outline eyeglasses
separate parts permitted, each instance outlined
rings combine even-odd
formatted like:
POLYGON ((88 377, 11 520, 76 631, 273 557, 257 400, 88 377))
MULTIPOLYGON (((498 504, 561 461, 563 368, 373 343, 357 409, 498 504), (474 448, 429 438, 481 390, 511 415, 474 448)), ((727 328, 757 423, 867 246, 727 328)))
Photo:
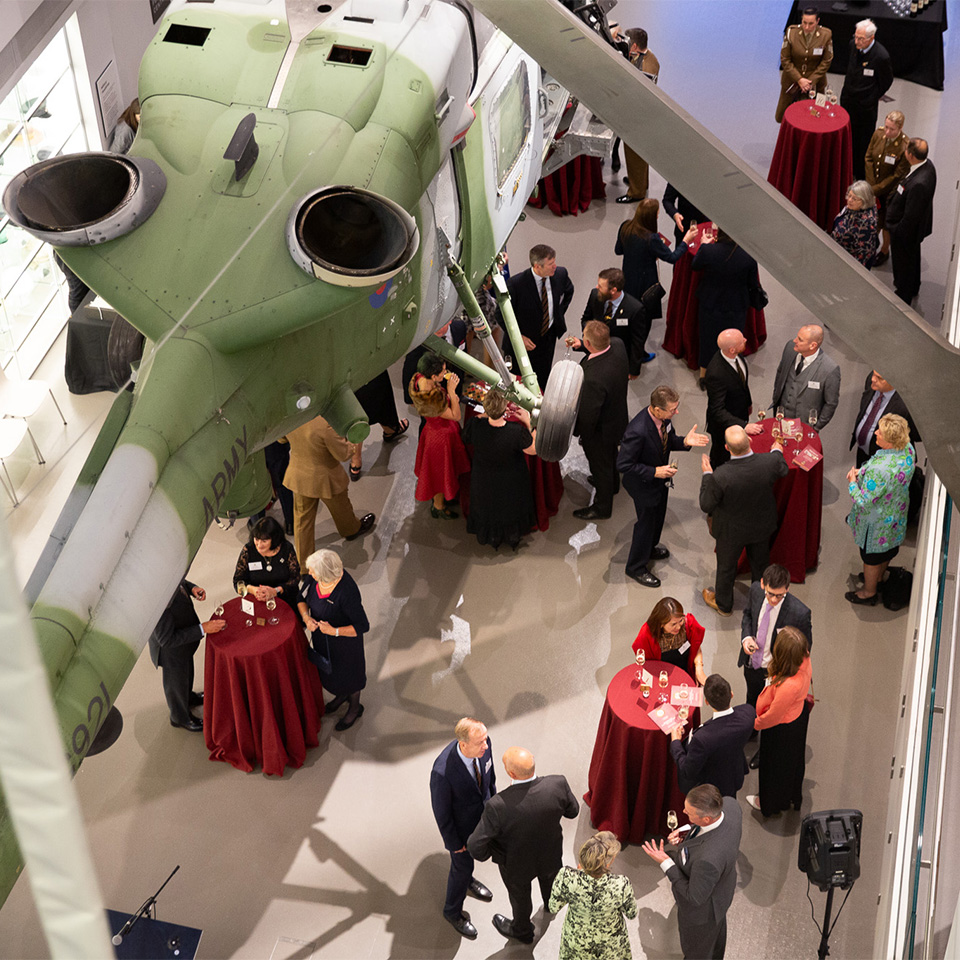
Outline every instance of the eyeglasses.
POLYGON ((782 599, 786 594, 788 590, 777 591, 773 591, 765 588, 765 595, 770 599, 782 599))

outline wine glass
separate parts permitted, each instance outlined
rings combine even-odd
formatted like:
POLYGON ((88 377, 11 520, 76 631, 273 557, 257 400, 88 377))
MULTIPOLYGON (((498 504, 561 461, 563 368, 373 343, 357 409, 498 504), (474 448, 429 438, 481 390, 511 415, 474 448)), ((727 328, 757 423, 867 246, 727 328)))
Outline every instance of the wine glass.
POLYGON ((818 412, 816 408, 810 408, 808 415, 808 422, 811 427, 815 427, 818 421, 818 412))
POLYGON ((266 601, 266 609, 272 613, 268 620, 269 625, 276 625, 279 623, 279 619, 274 612, 276 608, 276 602, 275 598, 271 598, 266 601))
POLYGON ((669 679, 668 674, 666 670, 661 670, 659 677, 659 684, 661 688, 666 688, 669 683, 669 679))
POLYGON ((689 715, 689 709, 685 704, 678 709, 678 716, 679 720, 683 722, 687 720, 689 715))
POLYGON ((643 668, 645 663, 645 654, 642 648, 638 650, 636 657, 636 661, 639 667, 643 668))
POLYGON ((678 816, 675 810, 668 810, 666 821, 669 833, 675 831, 679 825, 678 816))
POLYGON ((759 408, 757 415, 758 421, 761 422, 766 419, 766 412, 764 408, 759 408))
POLYGON ((214 617, 218 619, 223 618, 224 612, 224 607, 221 603, 214 609, 214 617))
POLYGON ((776 418, 780 423, 784 418, 785 412, 783 406, 777 406, 775 414, 776 418))
POLYGON ((247 585, 243 580, 239 580, 236 585, 237 593, 242 597, 246 597, 247 585))
POLYGON ((245 625, 246 627, 250 627, 254 624, 253 623, 252 619, 248 618, 245 621, 245 625))

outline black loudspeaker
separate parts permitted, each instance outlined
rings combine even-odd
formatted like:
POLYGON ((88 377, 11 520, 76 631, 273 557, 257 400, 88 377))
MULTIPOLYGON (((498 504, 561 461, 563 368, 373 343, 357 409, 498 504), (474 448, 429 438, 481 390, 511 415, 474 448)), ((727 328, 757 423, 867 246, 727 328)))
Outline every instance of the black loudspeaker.
POLYGON ((862 824, 862 813, 858 810, 830 810, 810 814, 803 819, 800 832, 798 866, 822 892, 834 888, 849 889, 860 876, 859 856, 862 824))

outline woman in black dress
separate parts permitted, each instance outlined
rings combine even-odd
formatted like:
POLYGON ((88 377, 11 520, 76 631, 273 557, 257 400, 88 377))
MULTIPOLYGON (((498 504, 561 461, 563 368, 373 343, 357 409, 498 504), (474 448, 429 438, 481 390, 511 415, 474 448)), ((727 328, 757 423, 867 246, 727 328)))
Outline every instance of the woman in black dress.
MULTIPOLYGON (((624 291, 640 301, 644 292, 658 281, 657 260, 674 265, 687 250, 687 245, 696 235, 696 228, 688 229, 675 251, 670 252, 657 229, 659 202, 654 199, 645 199, 639 203, 632 220, 624 221, 620 226, 614 253, 623 256, 622 270, 625 278, 624 291)), ((652 321, 663 317, 659 303, 648 309, 647 318, 652 321)))
POLYGON ((348 730, 365 711, 359 697, 366 683, 363 637, 370 627, 363 606, 359 589, 354 579, 344 570, 340 556, 331 549, 320 549, 306 559, 308 574, 304 577, 302 595, 306 603, 305 626, 312 634, 311 641, 315 651, 331 660, 329 670, 321 670, 322 684, 337 697, 325 705, 328 711, 338 710, 345 702, 349 704, 347 714, 334 726, 337 731, 348 730))
POLYGON ((537 523, 536 509, 531 488, 530 475, 523 454, 535 454, 535 431, 530 430, 529 412, 520 409, 521 422, 508 422, 505 418, 507 402, 503 394, 491 389, 484 400, 485 417, 476 417, 468 420, 463 432, 464 443, 473 445, 470 496, 470 511, 467 521, 467 532, 474 533, 481 544, 488 544, 497 549, 502 542, 507 542, 516 550, 520 541, 537 523))
POLYGON ((244 587, 241 595, 252 594, 257 600, 266 601, 280 596, 296 610, 299 602, 299 590, 300 568, 293 545, 285 539, 283 528, 273 517, 265 517, 256 523, 251 533, 251 540, 241 549, 233 579, 234 588, 238 590, 238 584, 243 583, 244 587))

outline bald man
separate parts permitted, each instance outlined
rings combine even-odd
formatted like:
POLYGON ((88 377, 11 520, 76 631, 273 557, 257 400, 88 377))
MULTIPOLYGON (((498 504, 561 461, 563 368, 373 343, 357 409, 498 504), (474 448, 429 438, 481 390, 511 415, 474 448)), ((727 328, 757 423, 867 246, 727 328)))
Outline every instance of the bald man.
POLYGON ((840 367, 822 350, 824 332, 822 326, 810 324, 801 327, 794 339, 785 345, 776 373, 771 405, 774 411, 782 405, 786 418, 798 418, 810 422, 811 410, 816 414, 816 422, 811 424, 818 431, 822 430, 832 418, 839 402, 841 375, 840 367))
POLYGON ((747 344, 744 334, 738 328, 729 328, 720 333, 717 340, 718 349, 706 367, 705 382, 708 401, 706 417, 707 430, 711 437, 710 463, 714 469, 729 459, 724 436, 726 429, 731 426, 743 426, 748 434, 760 433, 761 427, 757 424, 747 424, 752 408, 752 399, 749 384, 749 375, 743 355, 747 344))
POLYGON ((544 906, 548 901, 553 881, 562 866, 562 833, 561 818, 577 818, 580 806, 563 775, 536 776, 534 755, 522 748, 510 747, 503 756, 503 764, 512 785, 487 800, 480 822, 467 841, 467 849, 475 860, 485 860, 491 857, 498 864, 513 910, 512 920, 501 914, 494 914, 493 925, 503 935, 527 944, 533 941, 531 882, 538 879, 544 906))
POLYGON ((716 543, 716 568, 715 587, 702 590, 703 601, 722 616, 731 616, 733 607, 733 591, 739 557, 742 550, 746 549, 753 581, 759 581, 769 562, 770 540, 778 526, 778 514, 774 490, 775 481, 789 473, 780 443, 775 444, 769 453, 753 453, 750 448, 750 439, 743 427, 735 426, 727 429, 724 440, 731 459, 714 471, 706 454, 702 458, 703 473, 699 500, 701 509, 712 518, 711 531, 716 543))

